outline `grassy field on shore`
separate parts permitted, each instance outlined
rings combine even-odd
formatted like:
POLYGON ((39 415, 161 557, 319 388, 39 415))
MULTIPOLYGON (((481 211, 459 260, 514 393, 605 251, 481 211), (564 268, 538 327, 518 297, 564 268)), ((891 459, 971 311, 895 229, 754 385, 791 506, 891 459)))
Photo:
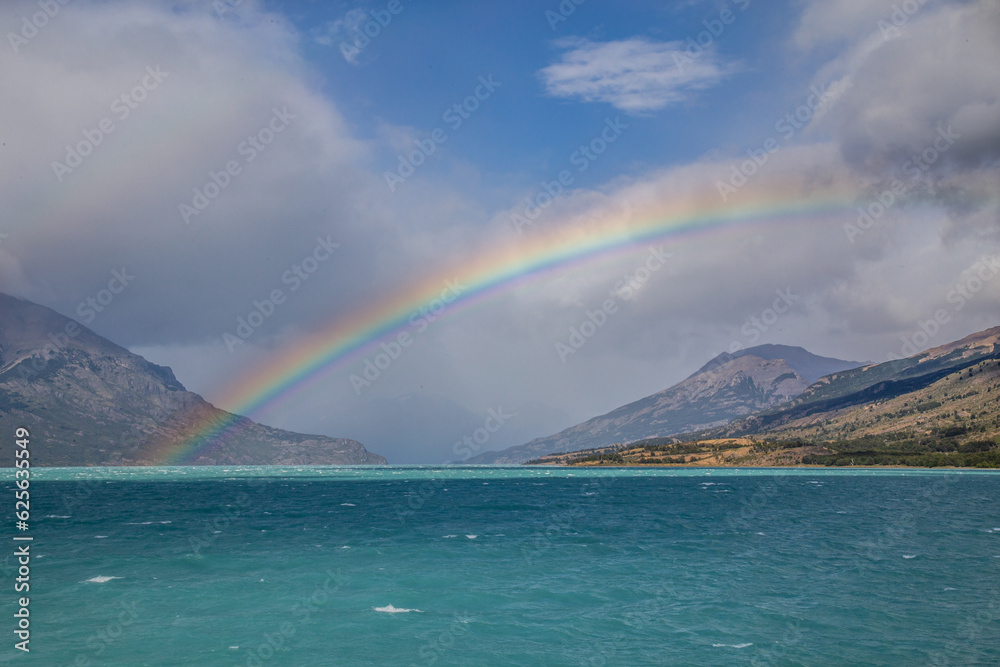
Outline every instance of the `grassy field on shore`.
POLYGON ((921 441, 863 439, 833 443, 814 443, 802 440, 770 441, 744 437, 700 440, 680 442, 670 438, 654 438, 634 443, 568 453, 553 454, 529 461, 529 465, 609 466, 889 466, 1000 468, 1000 446, 993 440, 976 441, 958 445, 947 440, 921 441))

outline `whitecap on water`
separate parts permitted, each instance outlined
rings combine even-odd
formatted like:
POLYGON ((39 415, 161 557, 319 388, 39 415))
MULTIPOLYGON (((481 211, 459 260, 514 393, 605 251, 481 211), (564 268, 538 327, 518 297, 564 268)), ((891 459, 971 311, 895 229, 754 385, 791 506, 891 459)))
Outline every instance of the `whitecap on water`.
POLYGON ((742 649, 753 645, 753 643, 746 642, 748 643, 732 644, 724 644, 718 643, 711 645, 714 647, 724 647, 742 649))
POLYGON ((465 536, 469 539, 475 539, 479 536, 478 535, 472 534, 468 534, 465 536))
POLYGON ((912 559, 918 557, 914 554, 904 554, 902 557, 905 559, 912 559))
POLYGON ((112 576, 107 576, 99 575, 86 580, 86 582, 99 583, 105 583, 112 580, 117 579, 122 579, 122 577, 112 576))
POLYGON ((95 536, 95 539, 104 539, 108 537, 107 535, 99 535, 95 536))
POLYGON ((451 534, 443 536, 443 538, 457 538, 458 536, 454 534, 451 534))
POLYGON ((68 519, 72 516, 57 515, 47 515, 42 518, 53 519, 68 519))
POLYGON ((353 507, 357 506, 355 504, 351 503, 341 503, 341 506, 353 507))
POLYGON ((415 612, 422 613, 420 609, 397 608, 390 604, 383 607, 375 607, 374 611, 378 612, 395 614, 396 613, 404 613, 415 612))

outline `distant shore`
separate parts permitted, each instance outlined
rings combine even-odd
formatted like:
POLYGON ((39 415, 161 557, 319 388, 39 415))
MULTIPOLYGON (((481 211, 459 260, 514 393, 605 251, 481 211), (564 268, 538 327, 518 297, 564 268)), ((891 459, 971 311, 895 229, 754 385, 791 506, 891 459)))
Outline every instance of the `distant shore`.
POLYGON ((666 438, 657 438, 626 445, 615 445, 595 449, 546 455, 525 463, 525 465, 549 465, 574 467, 754 467, 851 468, 913 468, 986 469, 997 468, 993 461, 982 456, 977 452, 911 453, 899 453, 890 451, 852 450, 845 451, 834 445, 829 446, 802 442, 771 442, 745 438, 710 439, 676 443, 666 438))

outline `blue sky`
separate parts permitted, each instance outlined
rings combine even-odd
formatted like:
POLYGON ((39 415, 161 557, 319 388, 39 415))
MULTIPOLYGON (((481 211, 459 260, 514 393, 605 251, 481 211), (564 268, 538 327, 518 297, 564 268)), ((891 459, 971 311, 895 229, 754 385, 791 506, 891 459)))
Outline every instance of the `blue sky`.
POLYGON ((842 359, 884 361, 916 339, 924 349, 997 324, 1000 282, 981 281, 971 298, 954 299, 1000 251, 1000 39, 1000 11, 988 0, 899 3, 894 0, 584 2, 553 28, 547 16, 560 2, 453 3, 400 0, 400 9, 365 47, 346 58, 340 47, 390 2, 288 2, 245 0, 220 13, 212 2, 76 0, 39 19, 39 2, 18 0, 0 16, 0 80, 13 94, 0 99, 0 289, 73 315, 123 267, 136 278, 86 325, 157 363, 171 365, 184 385, 226 408, 227 391, 246 371, 288 352, 332 320, 388 298, 456 259, 479 256, 517 236, 510 218, 565 168, 574 175, 537 224, 566 234, 595 223, 632 225, 684 201, 719 202, 721 183, 771 138, 776 149, 732 202, 777 194, 806 202, 835 196, 839 206, 783 224, 771 221, 668 243, 671 257, 578 353, 560 357, 558 344, 647 257, 648 247, 542 276, 434 324, 371 386, 357 392, 350 379, 365 367, 360 357, 260 418, 282 428, 355 438, 395 462, 434 462, 454 458, 452 445, 497 409, 518 413, 486 445, 494 450, 544 436, 670 386, 734 344, 784 343, 842 359), (341 244, 277 310, 236 347, 226 342, 263 294, 289 286, 281 277, 313 253, 320 238, 341 244), (384 175, 436 132, 447 137, 411 176, 390 188, 384 175), (795 306, 765 330, 745 334, 783 289, 798 295, 795 306), (621 130, 581 172, 573 153, 598 138, 609 122, 621 130), (457 129, 444 114, 478 89, 483 98, 457 129), (233 174, 197 215, 184 214, 212 184, 231 162, 233 174), (892 203, 861 230, 858 209, 894 191, 892 203), (69 168, 71 147, 89 143, 102 122, 114 125, 69 168), (240 149, 251 135, 273 139, 249 161, 240 149), (802 120, 789 136, 775 125, 791 111, 802 120), (941 311, 948 320, 923 341, 919 332, 941 311), (113 111, 124 94, 132 104, 127 119, 113 111), (823 104, 805 107, 814 88, 824 91, 823 104), (487 96, 480 77, 501 84, 487 96), (913 157, 932 156, 915 171, 913 157))
MULTIPOLYGON (((686 6, 584 3, 553 29, 545 12, 554 12, 559 3, 516 2, 490 8, 465 3, 403 4, 403 9, 358 55, 354 64, 343 58, 338 46, 354 33, 344 27, 334 35, 327 29, 359 5, 308 6, 289 15, 304 33, 331 40, 327 46, 311 40, 304 51, 324 79, 324 90, 343 103, 346 118, 365 136, 375 137, 380 123, 408 126, 425 133, 443 125, 441 114, 473 91, 479 76, 493 75, 503 85, 451 139, 447 151, 476 165, 490 181, 518 185, 550 177, 581 144, 589 141, 608 116, 626 116, 631 131, 580 179, 585 186, 652 167, 682 163, 721 147, 738 146, 749 137, 767 137, 775 118, 798 103, 811 73, 774 66, 788 57, 789 46, 780 38, 794 18, 785 6, 724 3, 697 3, 686 6), (684 101, 629 115, 608 102, 584 103, 548 94, 540 71, 559 60, 568 49, 559 40, 578 38, 600 43, 641 38, 653 43, 678 41, 684 45, 721 24, 725 28, 707 44, 708 52, 692 50, 698 60, 712 58, 732 65, 733 73, 719 78, 719 84, 690 94, 684 101), (715 23, 726 8, 733 14, 731 24, 715 23)), ((362 26, 375 20, 369 12, 362 26)), ((395 155, 385 161, 394 166, 395 155)))

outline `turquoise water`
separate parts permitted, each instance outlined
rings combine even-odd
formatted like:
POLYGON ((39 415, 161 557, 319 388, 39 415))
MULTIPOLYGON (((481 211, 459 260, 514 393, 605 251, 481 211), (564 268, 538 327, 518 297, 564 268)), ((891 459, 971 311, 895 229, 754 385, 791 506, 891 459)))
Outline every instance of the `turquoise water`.
MULTIPOLYGON (((31 490, 30 655, 14 649, 15 541, 0 564, 0 600, 8 618, 0 660, 27 665, 934 665, 998 664, 1000 657, 1000 475, 974 471, 657 469, 576 469, 478 467, 34 469, 31 490)), ((5 470, 8 536, 14 537, 13 471, 5 470)))

